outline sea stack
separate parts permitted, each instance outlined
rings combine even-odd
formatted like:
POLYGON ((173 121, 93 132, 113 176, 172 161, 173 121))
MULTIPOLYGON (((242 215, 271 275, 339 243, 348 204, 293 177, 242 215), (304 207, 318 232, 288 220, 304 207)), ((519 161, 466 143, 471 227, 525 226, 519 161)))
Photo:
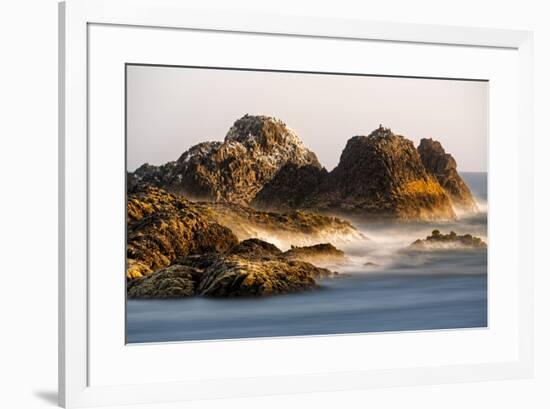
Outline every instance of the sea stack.
POLYGON ((367 136, 356 136, 349 139, 341 155, 338 166, 330 173, 323 170, 304 167, 286 166, 258 193, 252 204, 258 206, 275 210, 295 206, 304 209, 326 213, 346 215, 369 219, 423 220, 443 220, 452 219, 456 217, 448 194, 432 174, 427 172, 413 143, 402 136, 394 134, 390 129, 381 126, 367 136), (286 199, 286 203, 280 203, 286 199))

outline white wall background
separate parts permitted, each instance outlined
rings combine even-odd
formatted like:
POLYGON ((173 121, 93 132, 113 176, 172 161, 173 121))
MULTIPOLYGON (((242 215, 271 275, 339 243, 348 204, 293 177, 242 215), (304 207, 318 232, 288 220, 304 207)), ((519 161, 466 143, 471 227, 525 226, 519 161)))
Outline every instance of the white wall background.
MULTIPOLYGON (((0 275, 0 407, 35 409, 55 407, 57 372, 57 3, 53 0, 5 0, 0 3, 0 275)), ((302 15, 329 16, 426 23, 529 29, 535 31, 536 176, 537 258, 535 312, 536 367, 534 379, 517 381, 493 382, 286 396, 166 405, 139 406, 143 408, 279 408, 283 407, 348 408, 490 408, 550 408, 548 389, 550 385, 550 270, 544 256, 548 250, 550 225, 547 211, 550 207, 549 174, 546 164, 550 148, 548 118, 550 107, 550 26, 545 1, 465 0, 458 1, 424 0, 341 0, 337 1, 277 0, 232 0, 231 10, 247 10, 302 15)), ((202 0, 200 6, 228 8, 230 2, 202 0)))

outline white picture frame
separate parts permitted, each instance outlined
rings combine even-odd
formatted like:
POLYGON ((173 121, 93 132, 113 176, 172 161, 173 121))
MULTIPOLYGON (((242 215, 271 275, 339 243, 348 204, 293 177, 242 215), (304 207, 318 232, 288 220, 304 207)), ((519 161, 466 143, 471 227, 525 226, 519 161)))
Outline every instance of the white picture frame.
MULTIPOLYGON (((532 332, 533 215, 532 159, 533 155, 532 114, 532 33, 526 31, 438 26, 274 15, 248 15, 186 9, 182 2, 175 0, 68 0, 59 6, 60 39, 59 142, 59 261, 59 402, 66 407, 162 402, 219 397, 236 397, 268 394, 342 390, 372 387, 517 378, 531 376, 533 363, 532 332), (518 149, 501 153, 514 155, 518 165, 511 170, 522 183, 517 186, 517 204, 514 217, 521 218, 517 232, 519 238, 510 244, 521 258, 521 274, 517 274, 517 322, 513 357, 485 362, 478 357, 464 364, 438 365, 418 363, 377 369, 369 368, 326 372, 304 369, 304 373, 255 375, 206 379, 187 379, 183 381, 155 380, 127 383, 113 381, 91 382, 91 368, 97 355, 90 355, 90 307, 89 246, 90 123, 89 119, 90 89, 93 85, 89 80, 90 48, 90 29, 92 25, 110 27, 148 27, 214 33, 222 35, 231 33, 354 41, 372 41, 410 46, 419 45, 457 46, 485 50, 513 50, 517 58, 519 75, 515 108, 517 127, 513 137, 518 149)), ((324 343, 350 342, 351 337, 326 337, 324 343)), ((284 341, 286 346, 303 341, 290 338, 284 341)), ((233 342, 231 348, 237 348, 248 341, 233 342)), ((510 263, 509 270, 520 268, 510 263)))

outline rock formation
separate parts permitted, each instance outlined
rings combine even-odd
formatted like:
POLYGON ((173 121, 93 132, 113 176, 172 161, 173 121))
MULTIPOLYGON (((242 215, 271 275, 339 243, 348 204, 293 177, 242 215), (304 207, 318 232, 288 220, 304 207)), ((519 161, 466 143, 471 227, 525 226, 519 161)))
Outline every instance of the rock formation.
POLYGON ((267 182, 257 194, 251 203, 253 207, 268 209, 275 209, 279 211, 286 211, 298 209, 302 209, 315 208, 317 197, 329 183, 329 173, 326 169, 311 165, 300 166, 295 164, 285 164, 276 174, 273 179, 267 182))
POLYGON ((251 258, 260 259, 269 259, 273 257, 280 257, 284 254, 279 248, 272 244, 257 238, 253 238, 247 239, 241 242, 231 250, 231 254, 240 256, 251 259, 251 258))
MULTIPOLYGON (((260 234, 300 241, 313 241, 332 236, 341 237, 361 237, 358 231, 349 223, 333 217, 297 212, 282 214, 262 212, 238 205, 207 203, 196 203, 179 196, 149 185, 139 184, 129 191, 127 205, 127 278, 132 279, 150 275, 175 263, 175 260, 194 255, 227 254, 249 258, 264 254, 267 258, 276 257, 283 257, 283 253, 274 245, 256 238, 260 234), (233 231, 233 227, 238 232, 237 236, 233 231)), ((163 274, 173 280, 176 273, 181 282, 183 271, 164 270, 163 274)), ((148 280, 143 282, 151 284, 157 282, 148 280)), ((202 258, 203 263, 208 259, 202 258)))
POLYGON ((330 243, 322 243, 311 246, 300 247, 296 246, 292 246, 291 249, 283 253, 284 257, 290 260, 298 260, 305 261, 316 264, 335 264, 347 262, 346 254, 330 243))
POLYGON ((434 230, 431 235, 426 237, 424 240, 418 239, 409 246, 410 249, 442 249, 459 248, 482 249, 487 248, 487 244, 480 238, 470 235, 472 234, 458 235, 453 231, 448 234, 441 234, 439 230, 434 230))
POLYGON ((348 141, 336 168, 325 176, 322 171, 296 169, 285 167, 258 193, 253 203, 261 208, 274 208, 288 195, 290 201, 280 207, 291 207, 295 205, 299 208, 316 211, 380 219, 385 218, 405 220, 422 220, 453 219, 455 216, 449 196, 434 177, 427 172, 413 143, 402 136, 396 135, 389 129, 380 127, 367 136, 355 136, 348 141), (304 172, 311 175, 308 179, 307 188, 301 192, 297 191, 303 183, 297 183, 289 189, 288 184, 304 172), (314 186, 316 180, 319 184, 314 186))
POLYGON ((195 295, 197 286, 203 272, 193 267, 176 264, 160 270, 150 275, 127 281, 127 293, 129 298, 178 298, 191 296, 195 295))
POLYGON ((321 167, 314 153, 305 148, 298 136, 281 121, 272 117, 246 115, 236 121, 229 130, 223 142, 205 142, 194 146, 180 156, 178 160, 158 167, 145 164, 129 175, 128 180, 130 188, 136 184, 145 182, 172 192, 182 194, 191 199, 248 204, 256 194, 274 175, 284 164, 309 165, 317 168, 321 167))
POLYGON ((469 188, 457 172, 457 165, 455 159, 445 151, 440 142, 431 139, 422 139, 418 147, 418 151, 423 164, 427 171, 434 176, 449 195, 453 203, 458 209, 468 211, 477 211, 477 206, 469 188))
POLYGON ((150 275, 128 281, 128 297, 133 298, 178 298, 197 295, 216 297, 261 296, 292 293, 314 289, 318 286, 316 279, 337 276, 334 272, 297 259, 289 259, 276 247, 269 243, 256 239, 242 241, 230 251, 225 253, 208 253, 183 257, 174 260, 173 264, 150 275))
POLYGON ((436 141, 423 139, 417 151, 411 141, 381 126, 367 136, 356 136, 348 140, 337 167, 330 173, 320 165, 314 153, 306 149, 296 134, 281 121, 272 117, 246 115, 236 121, 226 134, 224 142, 205 142, 193 146, 176 161, 160 166, 143 165, 134 172, 128 174, 128 185, 130 189, 138 184, 147 183, 188 198, 231 205, 251 206, 258 209, 284 212, 303 210, 373 219, 426 220, 454 219, 454 209, 472 211, 477 209, 470 191, 458 174, 455 161, 436 141))
POLYGON ((238 239, 229 228, 222 226, 206 216, 192 203, 181 197, 167 193, 157 188, 141 185, 136 187, 130 192, 127 204, 127 277, 137 278, 168 266, 177 257, 214 251, 223 252, 228 250, 238 243, 238 239))
POLYGON ((298 261, 289 261, 282 258, 264 259, 249 259, 231 255, 226 257, 222 257, 204 272, 198 291, 198 295, 221 297, 246 296, 259 296, 294 293, 317 288, 316 278, 334 275, 329 270, 323 269, 306 262, 298 261))
MULTIPOLYGON (((380 127, 368 136, 357 136, 349 140, 341 156, 339 165, 332 171, 337 191, 345 208, 349 207, 366 215, 404 219, 452 219, 454 215, 449 198, 434 178, 428 175, 412 142, 401 136, 393 134, 390 129, 380 127)), ((336 207, 340 204, 332 202, 329 207, 336 207)))

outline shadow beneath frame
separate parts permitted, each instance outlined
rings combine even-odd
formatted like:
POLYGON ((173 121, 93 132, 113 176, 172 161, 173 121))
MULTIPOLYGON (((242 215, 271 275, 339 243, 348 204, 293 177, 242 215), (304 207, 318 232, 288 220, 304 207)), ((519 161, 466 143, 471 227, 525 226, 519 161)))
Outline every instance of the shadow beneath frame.
POLYGON ((53 405, 57 407, 58 407, 58 392, 56 391, 47 390, 45 391, 34 391, 34 395, 38 398, 39 398, 45 402, 53 405))

